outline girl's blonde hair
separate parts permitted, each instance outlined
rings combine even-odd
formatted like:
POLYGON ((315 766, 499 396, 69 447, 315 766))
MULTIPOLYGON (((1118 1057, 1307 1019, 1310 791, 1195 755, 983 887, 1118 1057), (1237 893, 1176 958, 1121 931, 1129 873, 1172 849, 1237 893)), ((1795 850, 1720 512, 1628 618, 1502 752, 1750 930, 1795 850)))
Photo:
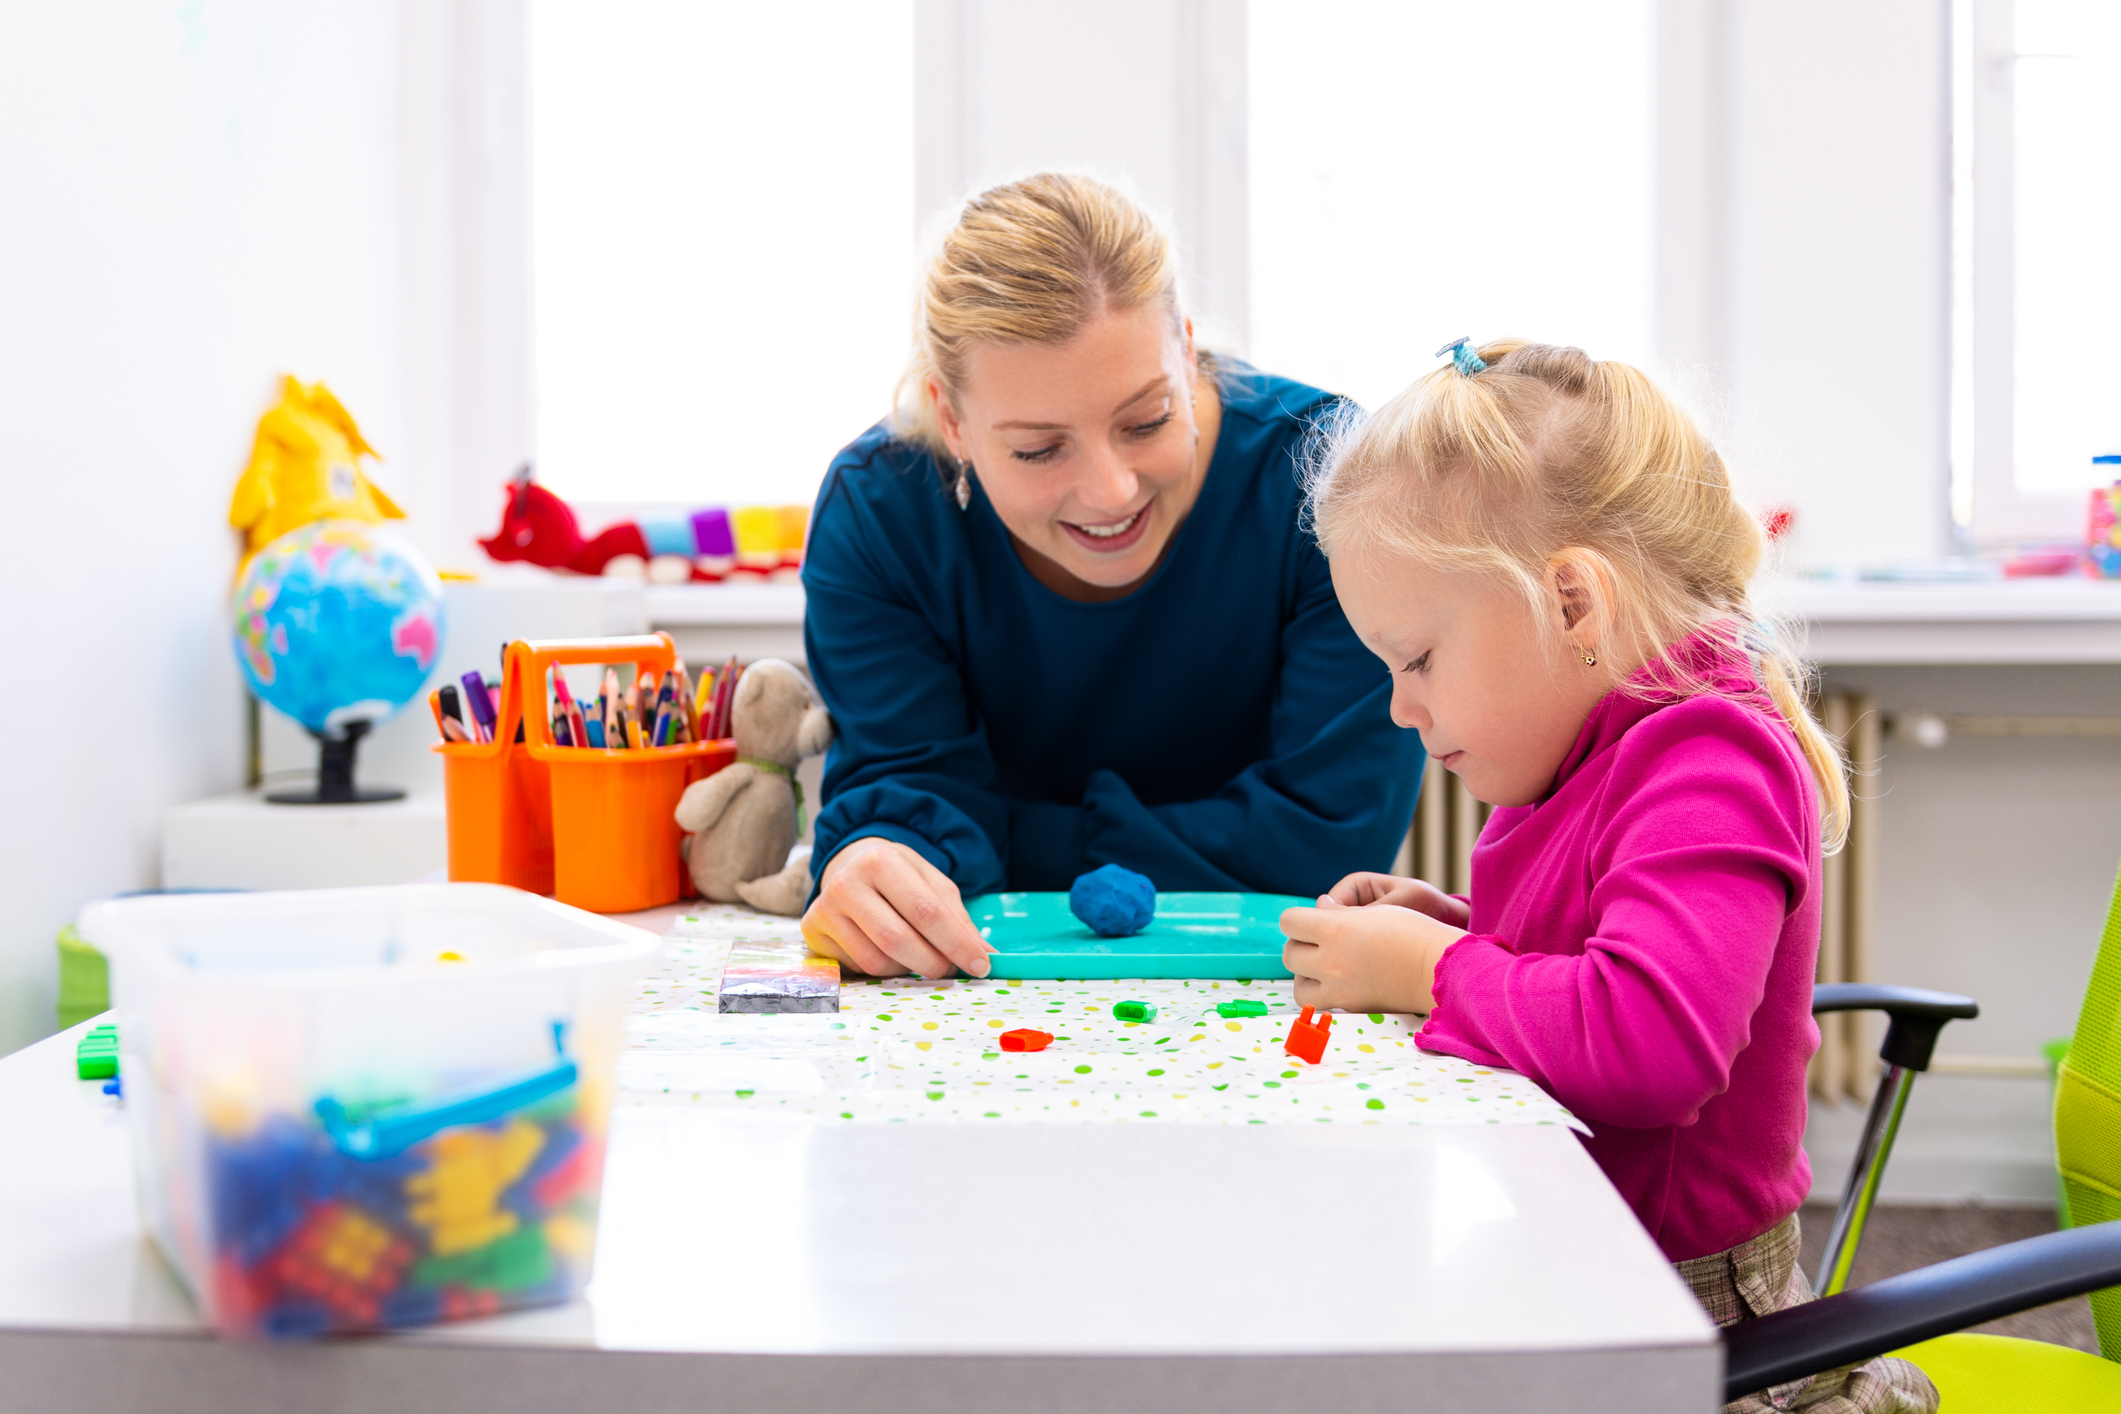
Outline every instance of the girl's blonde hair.
MULTIPOLYGON (((1715 691, 1711 682, 1666 651, 1692 634, 1707 634, 1755 663, 1758 678, 1798 741, 1818 785, 1825 848, 1837 850, 1848 835, 1849 795, 1841 751, 1806 706, 1807 671, 1772 631, 1757 623, 1747 590, 1766 553, 1766 538, 1756 518, 1735 500, 1723 461, 1685 412, 1638 369, 1564 347, 1500 339, 1476 350, 1487 368, 1468 376, 1447 365, 1417 382, 1366 420, 1352 420, 1327 439, 1310 488, 1311 519, 1326 552, 1358 541, 1441 568, 1498 576, 1519 586, 1545 623, 1553 623, 1550 557, 1573 546, 1590 556, 1612 588, 1616 611, 1610 657, 1662 663, 1662 678, 1687 693, 1715 691)), ((1646 695, 1659 689, 1636 681, 1622 689, 1646 695)))
POLYGON ((961 388, 967 355, 976 343, 1054 344, 1067 342, 1099 313, 1153 305, 1167 311, 1175 330, 1184 327, 1178 294, 1178 262, 1174 242, 1143 209, 1115 188, 1087 176, 1043 173, 989 189, 969 200, 929 264, 921 287, 912 358, 898 385, 894 429, 901 438, 927 446, 945 464, 950 459, 929 389, 931 380, 953 399, 961 388))

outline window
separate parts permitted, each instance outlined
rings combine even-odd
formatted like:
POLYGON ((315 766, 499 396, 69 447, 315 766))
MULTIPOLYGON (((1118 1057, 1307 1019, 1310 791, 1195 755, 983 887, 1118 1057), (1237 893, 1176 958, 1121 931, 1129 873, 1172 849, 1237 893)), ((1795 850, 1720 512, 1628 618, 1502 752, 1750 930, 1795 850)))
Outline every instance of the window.
POLYGON ((1442 0, 1252 0, 1249 15, 1252 354, 1261 367, 1319 384, 1374 407, 1436 364, 1432 351, 1453 338, 1513 335, 1581 346, 1594 355, 1646 363, 1651 351, 1651 32, 1648 0, 1530 0, 1508 5, 1470 5, 1442 0))
POLYGON ((823 0, 798 7, 671 0, 535 0, 532 16, 532 205, 539 477, 559 494, 583 502, 684 505, 808 502, 834 452, 885 414, 907 352, 914 234, 912 18, 911 0, 823 0))
POLYGON ((2095 455, 2121 453, 2121 261, 2114 256, 2121 224, 2121 9, 2108 0, 1959 0, 1955 10, 1953 503, 1956 522, 1977 543, 2081 536, 2085 490, 2114 477, 2091 463, 2095 455))

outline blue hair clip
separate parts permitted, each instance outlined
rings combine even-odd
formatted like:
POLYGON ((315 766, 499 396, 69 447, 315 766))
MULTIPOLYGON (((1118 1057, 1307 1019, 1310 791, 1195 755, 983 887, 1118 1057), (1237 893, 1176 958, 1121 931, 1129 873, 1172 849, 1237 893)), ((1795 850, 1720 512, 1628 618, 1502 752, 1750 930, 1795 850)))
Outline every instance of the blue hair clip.
POLYGON ((1458 339, 1437 350, 1436 356, 1451 355, 1456 366, 1461 375, 1469 377, 1486 369, 1488 365, 1479 356, 1472 346, 1471 339, 1467 336, 1458 339))

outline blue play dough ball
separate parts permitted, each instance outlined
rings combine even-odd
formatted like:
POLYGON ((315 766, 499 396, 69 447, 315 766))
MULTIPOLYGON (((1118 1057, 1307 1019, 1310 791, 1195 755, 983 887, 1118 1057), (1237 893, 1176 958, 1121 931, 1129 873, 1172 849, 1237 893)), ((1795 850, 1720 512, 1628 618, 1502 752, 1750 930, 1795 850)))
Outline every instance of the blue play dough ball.
POLYGON ((1137 933, 1151 921, 1155 911, 1155 885, 1145 876, 1111 863, 1077 877, 1069 893, 1070 912, 1101 936, 1118 937, 1137 933))

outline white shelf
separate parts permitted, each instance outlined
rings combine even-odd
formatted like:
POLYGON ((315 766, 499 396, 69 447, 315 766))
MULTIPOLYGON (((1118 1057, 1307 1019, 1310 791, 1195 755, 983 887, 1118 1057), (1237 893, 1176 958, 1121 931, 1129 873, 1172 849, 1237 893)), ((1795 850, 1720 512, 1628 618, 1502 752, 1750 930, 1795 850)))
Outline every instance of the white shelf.
POLYGON ((260 792, 238 791, 170 807, 164 814, 162 884, 171 888, 297 889, 407 883, 443 871, 447 855, 445 802, 439 788, 425 786, 401 800, 354 805, 280 805, 267 802, 260 792))
POLYGON ((803 587, 797 580, 778 581, 736 581, 713 584, 650 586, 643 591, 648 621, 654 627, 736 626, 789 627, 802 624, 806 600, 803 587))
MULTIPOLYGON (((2121 583, 2072 578, 1933 584, 1776 579, 1763 582, 1755 599, 1763 611, 1797 623, 1804 635, 1811 660, 1824 664, 2121 664, 2121 583)), ((803 620, 805 597, 799 581, 648 587, 641 591, 649 626, 674 630, 773 630, 791 646, 803 620)))
POLYGON ((1802 626, 1808 658, 1823 665, 1886 664, 2121 664, 2121 583, 2071 577, 1937 584, 1792 580, 1763 582, 1755 598, 1759 609, 1802 626))

